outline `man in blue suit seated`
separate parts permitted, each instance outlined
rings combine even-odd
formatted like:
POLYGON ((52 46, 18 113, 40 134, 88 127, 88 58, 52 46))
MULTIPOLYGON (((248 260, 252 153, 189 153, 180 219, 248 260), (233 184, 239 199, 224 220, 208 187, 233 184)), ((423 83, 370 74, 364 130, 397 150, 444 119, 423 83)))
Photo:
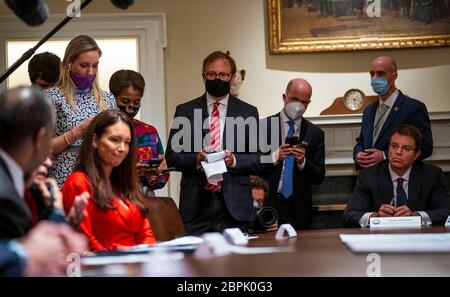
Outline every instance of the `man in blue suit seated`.
POLYGON ((345 227, 368 227, 369 217, 384 217, 421 216, 422 226, 444 224, 446 219, 450 214, 450 199, 448 189, 445 184, 442 170, 438 167, 418 160, 420 155, 421 134, 417 128, 409 124, 403 124, 393 129, 390 140, 388 159, 363 170, 359 174, 352 197, 349 201, 343 216, 343 222, 345 227))
POLYGON ((423 160, 432 154, 433 144, 430 119, 425 104, 417 100, 404 95, 401 91, 396 88, 395 83, 398 76, 397 71, 397 64, 392 58, 385 56, 381 56, 374 59, 370 67, 370 72, 372 89, 379 95, 379 100, 372 103, 365 108, 363 113, 361 131, 353 151, 354 160, 358 168, 365 168, 379 163, 387 158, 389 139, 392 129, 402 123, 408 123, 413 125, 419 129, 422 135, 422 144, 420 148, 421 153, 419 159, 423 160))

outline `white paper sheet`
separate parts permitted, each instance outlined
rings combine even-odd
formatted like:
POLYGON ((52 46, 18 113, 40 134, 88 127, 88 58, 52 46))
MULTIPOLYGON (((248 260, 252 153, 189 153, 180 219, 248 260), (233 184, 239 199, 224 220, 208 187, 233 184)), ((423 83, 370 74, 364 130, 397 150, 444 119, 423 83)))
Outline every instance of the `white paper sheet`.
POLYGON ((403 253, 407 252, 416 253, 441 252, 450 252, 450 233, 431 233, 427 234, 415 233, 413 234, 341 234, 340 237, 341 241, 347 245, 353 252, 360 253, 382 252, 389 253, 403 253))
POLYGON ((221 159, 221 160, 210 163, 206 162, 205 161, 201 162, 203 168, 208 181, 209 182, 213 184, 217 184, 218 182, 223 180, 222 174, 227 171, 225 163, 223 159, 221 159))

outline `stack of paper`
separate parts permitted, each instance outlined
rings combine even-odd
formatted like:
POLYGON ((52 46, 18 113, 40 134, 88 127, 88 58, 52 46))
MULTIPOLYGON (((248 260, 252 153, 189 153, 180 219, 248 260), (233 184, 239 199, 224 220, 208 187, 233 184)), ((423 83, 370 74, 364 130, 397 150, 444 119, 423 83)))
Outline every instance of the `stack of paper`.
POLYGON ((373 252, 386 253, 416 253, 439 252, 450 252, 450 233, 434 233, 424 234, 416 233, 414 234, 340 234, 341 241, 347 245, 353 252, 360 253, 369 253, 373 252))

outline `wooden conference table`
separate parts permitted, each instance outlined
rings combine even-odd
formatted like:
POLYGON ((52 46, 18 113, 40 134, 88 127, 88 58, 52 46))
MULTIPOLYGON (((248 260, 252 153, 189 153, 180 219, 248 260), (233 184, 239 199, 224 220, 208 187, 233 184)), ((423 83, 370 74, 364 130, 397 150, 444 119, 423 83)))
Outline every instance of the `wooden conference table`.
MULTIPOLYGON (((189 254, 180 260, 146 264, 144 269, 142 264, 126 264, 124 271, 126 276, 157 276, 180 277, 184 276, 205 277, 259 277, 310 276, 367 276, 367 269, 371 262, 367 260, 368 254, 353 254, 348 247, 341 242, 339 235, 343 233, 348 234, 405 233, 423 233, 450 232, 450 228, 445 228, 441 225, 432 227, 412 230, 395 230, 371 231, 367 229, 330 229, 299 231, 297 238, 286 239, 279 241, 274 239, 275 232, 260 234, 259 238, 250 240, 249 247, 283 247, 292 246, 294 251, 278 253, 249 255, 240 255, 234 254, 206 259, 198 259, 189 254)), ((397 253, 391 254, 380 254, 381 276, 450 276, 450 253, 415 253, 403 254, 397 253)))

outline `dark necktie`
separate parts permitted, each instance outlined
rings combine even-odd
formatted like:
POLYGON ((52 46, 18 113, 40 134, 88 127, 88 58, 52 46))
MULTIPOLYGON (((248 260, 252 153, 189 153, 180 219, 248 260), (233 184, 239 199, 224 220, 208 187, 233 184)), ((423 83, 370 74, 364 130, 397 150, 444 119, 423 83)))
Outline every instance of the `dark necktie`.
POLYGON ((402 178, 397 178, 397 207, 399 207, 407 204, 407 196, 405 191, 403 187, 403 183, 404 179, 402 178))

